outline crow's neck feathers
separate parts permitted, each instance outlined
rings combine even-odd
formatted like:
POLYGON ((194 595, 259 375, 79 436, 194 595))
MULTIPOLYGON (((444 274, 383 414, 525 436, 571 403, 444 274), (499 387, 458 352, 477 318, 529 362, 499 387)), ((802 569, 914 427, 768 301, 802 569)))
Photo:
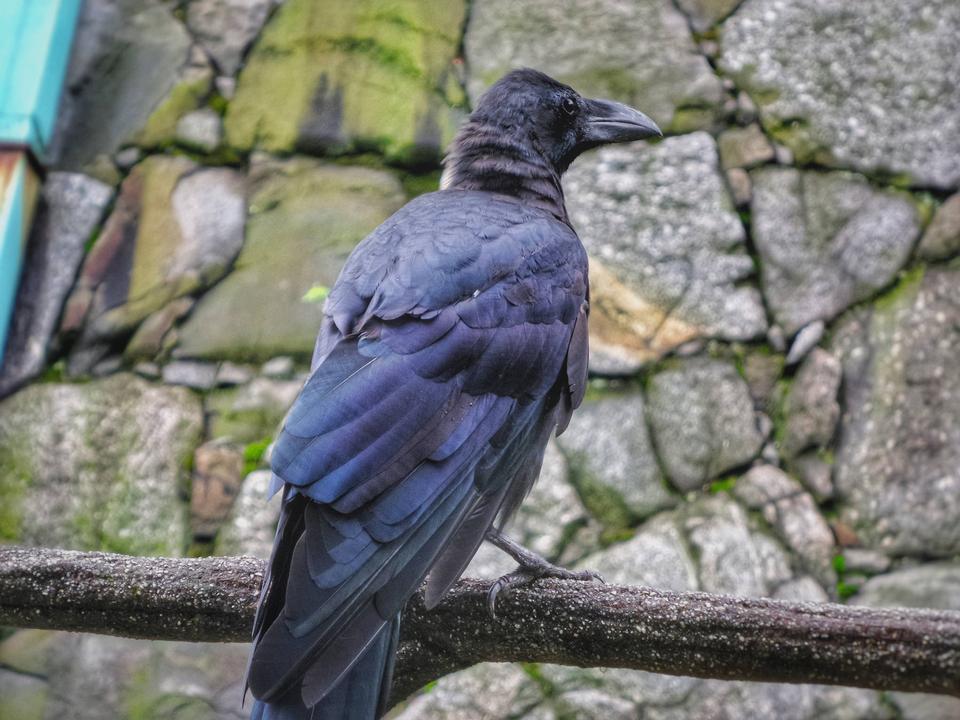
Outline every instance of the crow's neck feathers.
POLYGON ((444 163, 445 167, 440 185, 441 189, 483 190, 516 197, 528 204, 548 211, 566 223, 567 215, 559 172, 539 146, 535 135, 518 132, 516 128, 503 127, 472 119, 463 126, 453 143, 444 163))

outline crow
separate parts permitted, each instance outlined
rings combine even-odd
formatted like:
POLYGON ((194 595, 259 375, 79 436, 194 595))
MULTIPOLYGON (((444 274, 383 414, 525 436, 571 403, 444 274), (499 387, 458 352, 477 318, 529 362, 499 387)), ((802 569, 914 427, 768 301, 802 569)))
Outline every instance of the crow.
POLYGON ((560 177, 579 153, 601 145, 662 135, 646 115, 618 102, 585 98, 539 71, 524 69, 508 73, 486 92, 456 136, 447 155, 440 190, 414 198, 356 246, 326 300, 310 376, 287 415, 272 452, 273 492, 282 491, 281 514, 259 601, 246 683, 255 697, 252 719, 372 720, 386 711, 402 607, 426 578, 425 604, 432 608, 459 577, 485 538, 512 555, 521 566, 491 587, 490 612, 498 592, 541 576, 593 578, 552 566, 500 532, 538 477, 549 434, 563 432, 583 397, 587 381, 589 300, 586 253, 567 215, 560 177))

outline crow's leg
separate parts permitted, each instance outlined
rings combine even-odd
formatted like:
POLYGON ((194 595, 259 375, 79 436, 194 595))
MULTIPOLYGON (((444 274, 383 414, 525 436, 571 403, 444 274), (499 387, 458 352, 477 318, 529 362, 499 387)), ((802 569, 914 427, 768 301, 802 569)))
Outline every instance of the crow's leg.
POLYGON ((496 547, 505 552, 518 562, 519 566, 515 571, 501 577, 492 584, 487 596, 488 611, 494 619, 496 599, 500 592, 528 584, 540 578, 552 578, 583 581, 595 581, 604 582, 599 573, 592 571, 573 571, 554 565, 539 555, 524 547, 498 530, 491 527, 485 538, 496 547))

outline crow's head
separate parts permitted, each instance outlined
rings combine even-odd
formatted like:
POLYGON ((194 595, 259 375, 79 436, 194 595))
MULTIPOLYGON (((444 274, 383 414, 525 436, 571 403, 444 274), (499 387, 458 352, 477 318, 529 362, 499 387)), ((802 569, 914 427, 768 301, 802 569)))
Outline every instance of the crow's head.
MULTIPOLYGON (((559 193, 559 177, 576 157, 586 150, 609 143, 624 142, 662 136, 661 131, 651 119, 639 111, 618 102, 581 97, 574 89, 536 70, 522 69, 510 72, 488 89, 452 144, 446 160, 443 186, 492 190, 529 197, 539 192, 553 175, 559 193)), ((558 199, 562 206, 562 193, 558 199)))

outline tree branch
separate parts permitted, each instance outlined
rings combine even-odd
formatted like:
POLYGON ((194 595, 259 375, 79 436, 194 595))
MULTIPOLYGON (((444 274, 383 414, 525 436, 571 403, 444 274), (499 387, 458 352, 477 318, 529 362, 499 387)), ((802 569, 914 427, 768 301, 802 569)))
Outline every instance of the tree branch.
MULTIPOLYGON (((426 612, 421 594, 414 597, 405 611, 394 689, 395 699, 403 698, 432 679, 482 661, 548 662, 589 667, 618 667, 708 678, 846 685, 879 689, 941 693, 960 697, 960 612, 908 609, 877 609, 830 604, 801 603, 547 580, 498 598, 498 619, 492 622, 485 612, 486 581, 462 580, 436 609, 426 612)), ((166 640, 245 641, 249 635, 263 564, 251 558, 170 559, 0 546, 0 625, 57 629, 166 640)))

